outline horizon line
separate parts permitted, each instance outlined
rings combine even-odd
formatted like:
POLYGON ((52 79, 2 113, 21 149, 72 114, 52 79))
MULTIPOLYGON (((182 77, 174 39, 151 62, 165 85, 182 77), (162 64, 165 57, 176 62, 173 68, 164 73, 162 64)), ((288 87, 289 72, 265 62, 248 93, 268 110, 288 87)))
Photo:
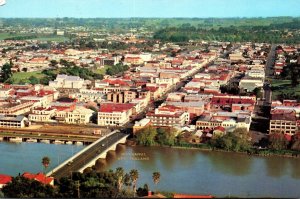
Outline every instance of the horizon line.
POLYGON ((140 19, 138 18, 145 19, 257 19, 261 18, 265 19, 270 18, 300 18, 300 14, 299 16, 287 16, 283 15, 281 16, 257 16, 249 17, 243 16, 245 17, 240 16, 230 17, 0 17, 0 19, 62 19, 66 18, 75 19, 133 19, 131 18, 140 19))

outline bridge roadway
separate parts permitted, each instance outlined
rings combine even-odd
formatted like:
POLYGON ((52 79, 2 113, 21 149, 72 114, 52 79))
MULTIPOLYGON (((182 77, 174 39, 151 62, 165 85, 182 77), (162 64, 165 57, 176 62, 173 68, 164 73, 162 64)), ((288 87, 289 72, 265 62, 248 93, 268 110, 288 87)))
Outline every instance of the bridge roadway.
POLYGON ((64 166, 53 173, 50 175, 56 179, 60 179, 61 177, 65 177, 72 174, 72 172, 76 172, 80 170, 85 165, 91 161, 96 157, 107 149, 112 145, 119 141, 119 140, 124 137, 128 135, 126 134, 121 132, 117 132, 109 136, 90 148, 78 156, 73 159, 73 160, 66 164, 64 166))

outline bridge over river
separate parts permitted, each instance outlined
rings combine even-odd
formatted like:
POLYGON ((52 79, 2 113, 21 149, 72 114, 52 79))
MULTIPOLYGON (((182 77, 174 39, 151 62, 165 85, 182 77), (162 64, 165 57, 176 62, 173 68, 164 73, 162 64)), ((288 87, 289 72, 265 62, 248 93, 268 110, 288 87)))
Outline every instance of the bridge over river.
POLYGON ((112 150, 116 150, 116 146, 120 143, 126 143, 126 138, 130 135, 121 132, 117 130, 116 130, 99 139, 76 154, 62 163, 51 171, 47 173, 47 176, 51 176, 57 179, 68 176, 69 175, 73 172, 83 172, 83 170, 94 165, 95 165, 96 160, 100 158, 105 158, 108 151, 112 150))

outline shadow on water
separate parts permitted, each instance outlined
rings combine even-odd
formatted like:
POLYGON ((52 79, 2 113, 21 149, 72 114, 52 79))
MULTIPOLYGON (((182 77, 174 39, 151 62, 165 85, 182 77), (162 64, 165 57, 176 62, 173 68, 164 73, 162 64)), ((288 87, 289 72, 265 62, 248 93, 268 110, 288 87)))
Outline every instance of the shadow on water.
POLYGON ((291 159, 289 162, 289 163, 291 170, 291 177, 295 179, 300 179, 300 160, 298 159, 291 159))
POLYGON ((268 176, 277 178, 282 176, 286 174, 287 174, 288 168, 287 161, 282 161, 282 157, 267 157, 263 159, 265 160, 266 171, 268 176))
POLYGON ((110 168, 112 164, 113 165, 126 151, 126 145, 120 144, 118 145, 117 146, 116 151, 108 151, 106 157, 107 158, 100 158, 96 161, 95 165, 95 169, 98 171, 104 171, 110 168))
POLYGON ((224 174, 237 176, 241 176, 248 175, 251 171, 251 169, 253 157, 247 156, 243 154, 237 154, 229 152, 228 153, 222 152, 202 152, 203 155, 210 161, 213 168, 218 171, 224 174))
POLYGON ((139 165, 144 169, 148 171, 152 171, 158 168, 161 168, 168 171, 174 171, 176 168, 176 163, 177 165, 179 158, 180 160, 181 165, 189 167, 190 166, 194 164, 196 160, 195 156, 197 155, 195 151, 191 150, 187 151, 186 149, 177 149, 165 147, 148 147, 134 146, 136 147, 132 147, 132 152, 138 154, 145 154, 145 157, 149 159, 145 160, 136 160, 135 164, 139 165), (151 164, 148 164, 150 160, 151 164))

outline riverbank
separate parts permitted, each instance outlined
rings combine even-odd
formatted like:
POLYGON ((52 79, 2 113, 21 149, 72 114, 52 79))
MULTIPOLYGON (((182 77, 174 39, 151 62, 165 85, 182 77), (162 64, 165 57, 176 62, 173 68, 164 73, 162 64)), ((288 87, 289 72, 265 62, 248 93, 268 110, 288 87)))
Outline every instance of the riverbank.
POLYGON ((120 151, 113 156, 109 157, 104 168, 108 170, 110 169, 114 170, 119 167, 123 167, 125 171, 129 171, 133 168, 139 170, 138 186, 142 186, 147 183, 151 190, 162 190, 173 193, 194 194, 192 195, 205 194, 212 194, 216 197, 232 197, 234 196, 244 198, 254 197, 259 198, 263 197, 270 198, 277 197, 288 198, 299 196, 300 192, 298 188, 300 185, 300 172, 299 174, 300 159, 296 158, 285 158, 273 156, 267 157, 249 156, 244 153, 238 153, 224 152, 178 147, 159 146, 145 147, 137 145, 133 147, 127 146, 125 151, 120 151), (161 173, 161 180, 157 185, 152 182, 152 173, 157 171, 161 173), (147 157, 147 159, 141 158, 133 158, 140 155, 144 153, 143 157, 147 157))
MULTIPOLYGON (((175 145, 171 146, 167 145, 160 145, 144 146, 147 147, 162 147, 166 148, 183 149, 197 150, 204 151, 215 151, 219 152, 232 153, 241 154, 249 156, 259 156, 263 157, 274 156, 289 158, 300 158, 300 152, 296 151, 288 150, 277 151, 269 149, 252 149, 248 151, 232 151, 221 149, 212 148, 212 147, 206 144, 199 144, 197 145, 193 144, 185 143, 181 145, 175 145)), ((140 145, 134 140, 128 140, 130 142, 126 143, 130 146, 142 146, 144 145, 140 145)))

